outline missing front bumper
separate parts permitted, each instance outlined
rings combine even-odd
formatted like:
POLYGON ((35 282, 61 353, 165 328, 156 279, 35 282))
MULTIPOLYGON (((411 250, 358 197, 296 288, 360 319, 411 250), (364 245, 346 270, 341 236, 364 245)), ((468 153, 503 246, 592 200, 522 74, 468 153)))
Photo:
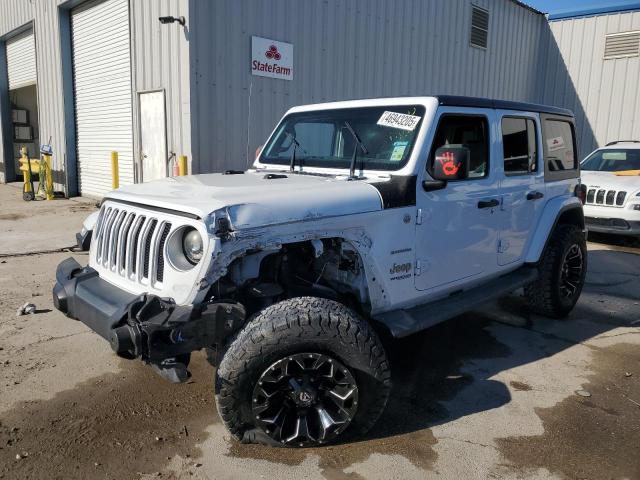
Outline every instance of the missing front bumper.
POLYGON ((114 352, 125 358, 139 358, 160 368, 188 355, 193 351, 206 347, 218 345, 245 323, 245 309, 241 304, 233 302, 214 302, 191 306, 176 305, 171 299, 165 299, 149 294, 135 295, 120 289, 100 277, 97 271, 89 267, 83 267, 71 257, 57 266, 56 283, 53 289, 54 306, 71 318, 78 319, 109 342, 114 352))

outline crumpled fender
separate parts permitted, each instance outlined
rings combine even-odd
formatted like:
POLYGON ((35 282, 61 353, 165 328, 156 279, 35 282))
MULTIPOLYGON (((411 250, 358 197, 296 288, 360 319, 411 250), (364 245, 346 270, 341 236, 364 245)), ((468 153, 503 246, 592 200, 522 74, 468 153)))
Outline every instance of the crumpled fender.
POLYGON ((547 243, 548 238, 555 227, 561 215, 567 211, 574 209, 579 209, 583 219, 582 208, 582 204, 579 198, 572 196, 558 196, 548 201, 545 206, 530 244, 525 257, 525 263, 535 263, 539 261, 547 243))

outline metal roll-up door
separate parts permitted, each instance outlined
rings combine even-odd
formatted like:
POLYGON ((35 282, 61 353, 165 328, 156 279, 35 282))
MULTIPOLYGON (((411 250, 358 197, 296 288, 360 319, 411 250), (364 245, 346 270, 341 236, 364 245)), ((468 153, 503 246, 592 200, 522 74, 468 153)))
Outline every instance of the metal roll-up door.
POLYGON ((120 186, 134 182, 132 106, 129 19, 128 0, 109 0, 84 4, 72 10, 71 18, 77 154, 79 191, 84 195, 102 196, 111 189, 111 169, 110 152, 118 151, 120 186))
POLYGON ((35 39, 33 31, 27 31, 7 40, 6 43, 6 52, 9 90, 15 89, 30 85, 36 84, 36 64, 35 39))

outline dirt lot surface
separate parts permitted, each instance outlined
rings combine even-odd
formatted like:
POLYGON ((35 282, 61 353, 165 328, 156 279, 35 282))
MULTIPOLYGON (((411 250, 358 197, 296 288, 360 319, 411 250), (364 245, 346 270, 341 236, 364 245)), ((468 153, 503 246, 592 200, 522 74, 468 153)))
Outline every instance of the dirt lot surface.
POLYGON ((191 381, 181 385, 170 385, 142 363, 117 359, 106 343, 81 324, 52 309, 51 292, 56 264, 70 255, 86 263, 86 254, 59 252, 15 256, 19 253, 57 250, 73 243, 73 236, 92 207, 91 202, 61 201, 30 205, 18 200, 17 189, 0 185, 0 427, 0 479, 76 478, 89 479, 233 479, 240 478, 317 479, 505 478, 640 479, 640 245, 600 236, 591 239, 587 285, 578 306, 567 320, 556 321, 528 315, 517 295, 407 339, 386 344, 393 368, 394 391, 384 416, 367 438, 355 443, 317 449, 292 450, 243 445, 230 440, 217 416, 212 389, 213 370, 200 353, 193 356, 191 381), (16 317, 16 309, 28 300, 37 306, 36 314, 16 317))

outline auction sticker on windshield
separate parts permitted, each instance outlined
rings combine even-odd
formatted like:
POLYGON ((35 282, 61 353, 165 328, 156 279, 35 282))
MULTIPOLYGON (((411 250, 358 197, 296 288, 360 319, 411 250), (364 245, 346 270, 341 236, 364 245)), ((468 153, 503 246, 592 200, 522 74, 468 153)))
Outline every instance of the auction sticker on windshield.
POLYGON ((392 153, 390 157, 390 161, 394 162, 398 162, 402 160, 405 151, 408 145, 408 142, 396 142, 395 141, 394 146, 392 153))
POLYGON ((384 111, 377 123, 378 125, 390 127, 409 131, 413 131, 416 127, 421 118, 422 117, 389 111, 384 111))

